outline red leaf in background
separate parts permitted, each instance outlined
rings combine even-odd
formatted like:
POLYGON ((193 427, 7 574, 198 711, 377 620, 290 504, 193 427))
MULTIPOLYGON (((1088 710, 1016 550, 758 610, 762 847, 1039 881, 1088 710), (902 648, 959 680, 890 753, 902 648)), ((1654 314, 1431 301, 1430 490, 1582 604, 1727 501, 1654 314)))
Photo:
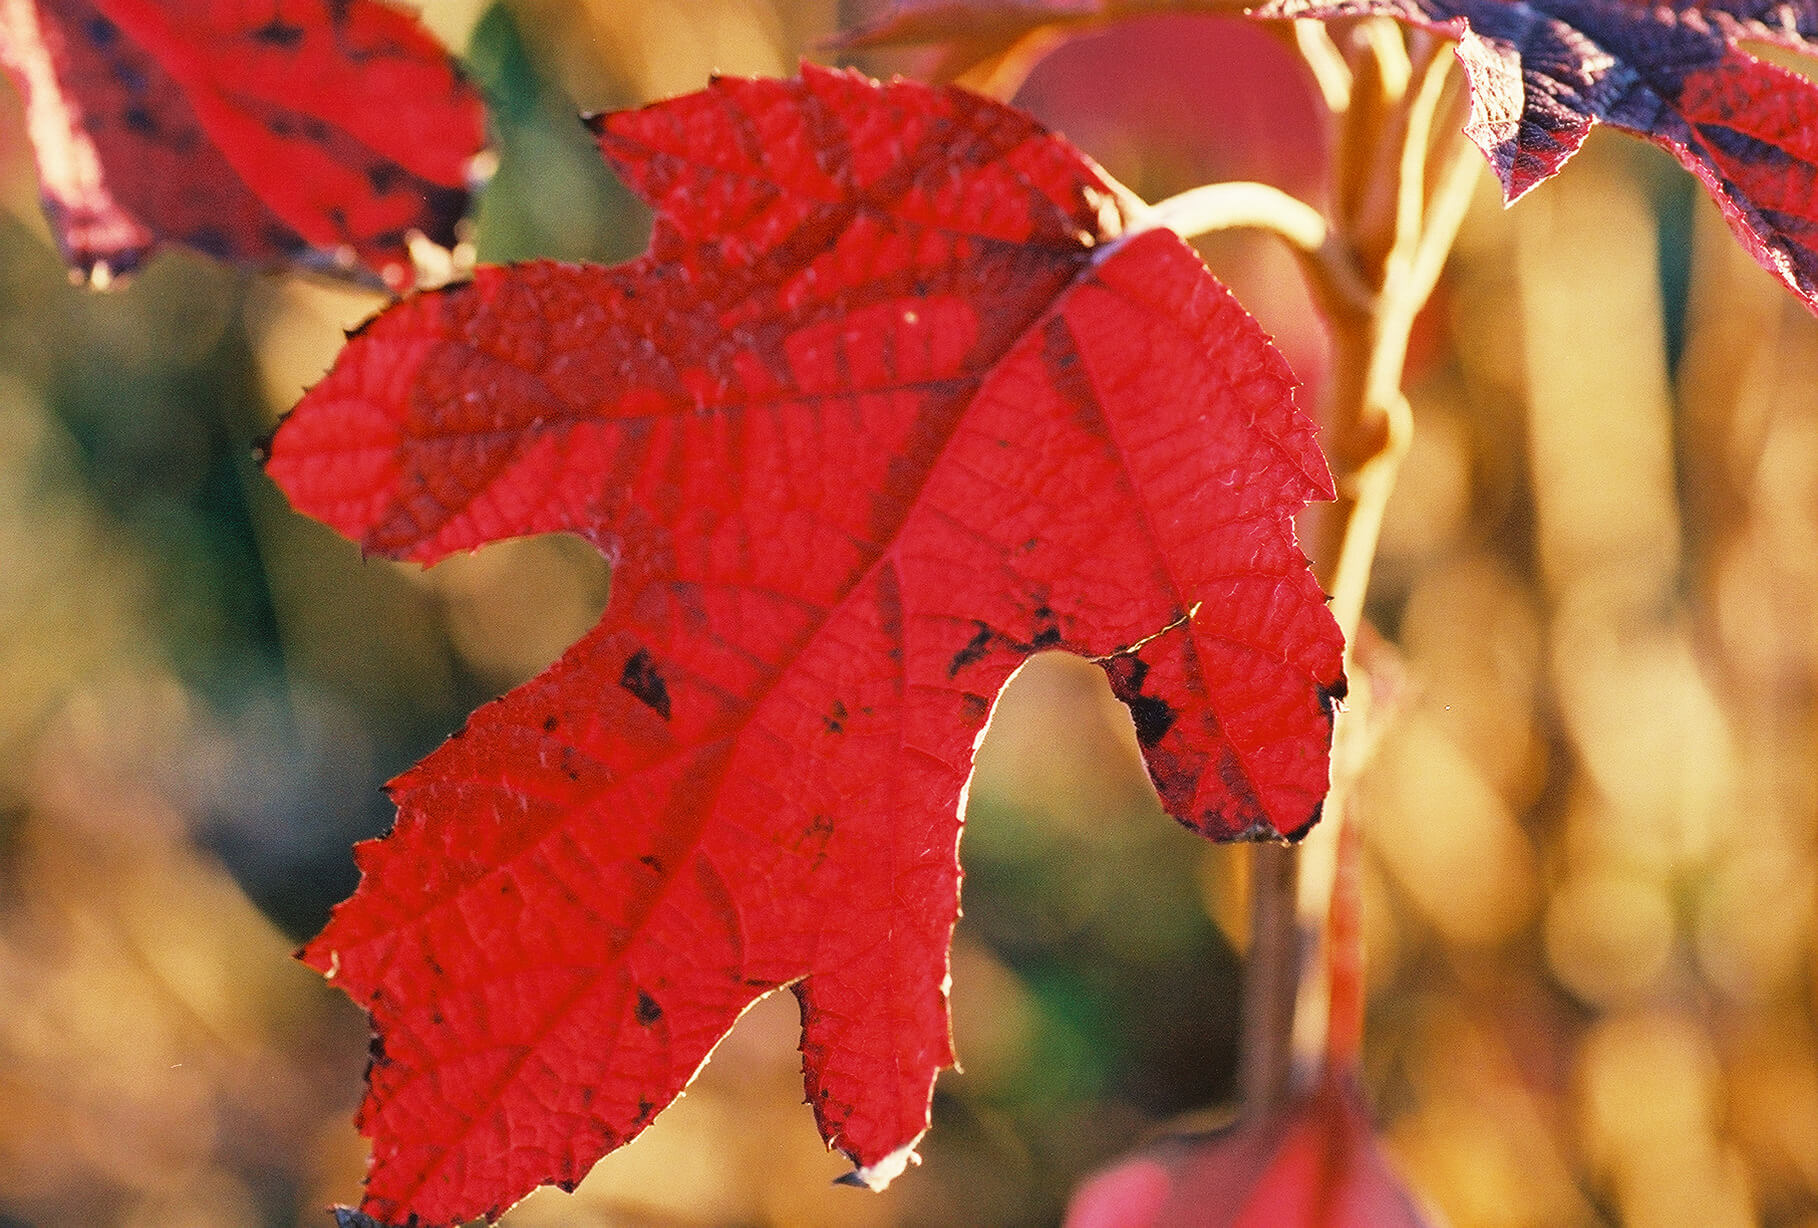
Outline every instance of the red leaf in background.
POLYGON ((959 91, 808 69, 798 82, 718 80, 707 91, 597 121, 601 147, 657 211, 650 252, 616 269, 533 262, 400 303, 364 328, 274 437, 269 470, 296 503, 378 553, 425 562, 511 534, 574 530, 615 559, 611 600, 599 626, 541 677, 477 712, 463 731, 391 786, 400 814, 390 837, 360 847, 363 884, 304 954, 372 1012, 379 1038, 360 1125, 376 1142, 364 1211, 378 1219, 441 1222, 497 1213, 540 1182, 572 1183, 668 1104, 751 1000, 787 984, 801 1001, 806 1087, 823 1135, 881 1188, 926 1130, 934 1075, 951 1060, 945 995, 963 785, 994 695, 1027 655, 1053 647, 1097 658, 1127 706, 1169 812, 1218 838, 1293 837, 1313 823, 1326 789, 1332 707, 1343 687, 1340 637, 1293 536, 1292 513, 1332 489, 1288 370, 1251 319, 1172 232, 1130 230, 1136 206, 1080 154, 1018 112, 959 91))
POLYGON ((1325 962, 1329 971, 1328 1026, 1316 1082, 1281 1106, 1264 1108, 1217 1132, 1161 1140, 1095 1174, 1074 1193, 1062 1228, 1426 1228, 1427 1222, 1383 1155, 1359 1087, 1365 994, 1360 840, 1355 812, 1345 815, 1337 836, 1337 862, 1326 928, 1325 962))
POLYGON ((1147 13, 1193 11, 1240 14, 1246 6, 1244 0, 884 0, 868 6, 860 5, 861 20, 837 40, 839 46, 856 50, 911 46, 936 47, 938 56, 923 75, 939 80, 964 80, 969 84, 990 79, 1004 61, 1032 59, 1057 40, 1121 18, 1147 13))
POLYGON ((1818 51, 1818 0, 1717 0, 1711 3, 1646 4, 1632 0, 1271 0, 1254 14, 1266 18, 1330 18, 1382 14, 1456 38, 1471 87, 1471 116, 1466 131, 1487 155, 1510 203, 1552 175, 1579 148, 1593 123, 1603 122, 1648 139, 1673 153, 1708 189, 1749 253, 1818 313, 1818 84, 1740 50, 1738 40, 1753 39, 1818 51))
POLYGON ((101 284, 134 268, 161 242, 181 243, 221 258, 259 266, 290 260, 326 269, 361 264, 397 290, 411 281, 410 232, 448 248, 467 202, 470 165, 485 141, 480 97, 415 19, 373 0, 275 0, 251 6, 218 0, 0 0, 0 59, 24 96, 46 210, 71 268, 101 284))
POLYGON ((1063 1228, 1424 1228, 1427 1223, 1382 1154, 1353 1078, 1328 1072, 1313 1092, 1283 1112, 1210 1135, 1162 1141, 1094 1176, 1074 1194, 1063 1228))

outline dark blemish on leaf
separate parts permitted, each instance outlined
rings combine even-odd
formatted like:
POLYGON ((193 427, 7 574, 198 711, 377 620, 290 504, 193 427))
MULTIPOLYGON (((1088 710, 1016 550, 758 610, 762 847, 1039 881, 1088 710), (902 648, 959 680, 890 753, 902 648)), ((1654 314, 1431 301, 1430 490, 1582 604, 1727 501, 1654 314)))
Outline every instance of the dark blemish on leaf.
POLYGON ((425 963, 431 972, 438 977, 446 976, 445 970, 436 958, 432 953, 425 952, 424 957, 425 963))
POLYGON ((306 32, 302 27, 284 22, 281 18, 274 16, 269 22, 250 31, 250 36, 256 41, 286 50, 292 50, 301 45, 304 40, 306 32))
POLYGON ((332 134, 330 126, 324 121, 318 118, 305 116, 301 123, 302 134, 309 140, 316 143, 323 143, 329 140, 332 134))
POLYGON ((662 875, 664 871, 664 865, 661 859, 653 855, 644 855, 639 858, 639 862, 658 875, 662 875))
POLYGON ((591 1106, 596 1094, 595 1089, 590 1086, 584 1086, 581 1089, 581 1102, 584 1108, 591 1106))
POLYGON ((1125 653, 1114 656, 1101 664, 1110 679, 1114 692, 1120 700, 1127 700, 1127 696, 1139 693, 1150 669, 1149 663, 1137 656, 1125 653))
POLYGON ((656 1107, 654 1103, 648 1099, 640 1098, 638 1102, 637 1114, 634 1120, 634 1125, 641 1126, 647 1124, 654 1115, 656 1107))
POLYGON ((430 1023, 435 1026, 442 1026, 445 1022, 445 1017, 441 1011, 437 1010, 432 1010, 430 1016, 430 1023))
POLYGON ((208 255, 225 260, 231 256, 231 242, 226 232, 217 226, 208 225, 195 228, 183 237, 185 244, 208 255))
POLYGON ((572 782, 578 782, 581 776, 578 754, 572 746, 562 745, 558 754, 558 767, 562 774, 572 782))
POLYGON ((1028 651, 1039 651, 1056 646, 1061 642, 1062 637, 1054 611, 1045 599, 1045 593, 1036 595, 1042 598, 1033 610, 1033 616, 1037 628, 1028 647, 1028 651))
POLYGON ((634 1013, 638 1023, 647 1027, 653 1025, 663 1018, 663 1009, 646 991, 639 989, 634 1013))
POLYGON ((983 696, 972 693, 964 693, 961 700, 962 716, 965 721, 974 724, 982 722, 989 714, 989 701, 983 696))
POLYGON ((844 723, 849 714, 843 703, 836 699, 829 714, 823 718, 823 722, 828 732, 834 734, 841 734, 844 730, 844 723))
POLYGON ((982 659, 996 635, 985 622, 975 620, 976 632, 970 641, 956 653, 950 662, 948 670, 949 679, 955 677, 962 670, 982 659))
POLYGON ((89 42, 97 48, 104 49, 109 48, 117 42, 119 35, 118 27, 104 16, 94 15, 85 23, 84 32, 89 42))
POLYGON ((877 608, 879 629, 890 646, 889 657, 894 662, 902 661, 903 609, 899 575, 894 564, 886 564, 877 571, 877 608))
POLYGON ((277 225, 267 225, 263 232, 264 242, 281 251, 293 251, 298 250, 306 245, 299 235, 287 228, 277 225))
POLYGON ((1114 695, 1130 710, 1139 744, 1145 748, 1152 747, 1164 737, 1178 719, 1178 715, 1170 704, 1158 697, 1142 694, 1142 688, 1150 670, 1149 664, 1134 654, 1121 654, 1100 662, 1110 682, 1114 695))
POLYGON ((1167 733, 1178 719, 1174 709, 1165 701, 1156 697, 1136 694, 1125 701, 1131 713, 1139 744, 1146 748, 1156 745, 1167 733))
POLYGON ((1317 694, 1329 717, 1335 717, 1348 693, 1348 678, 1342 672, 1333 683, 1329 685, 1321 684, 1317 686, 1317 694))
POLYGON ((655 667, 649 652, 641 647, 627 659, 620 680, 620 685, 666 721, 670 719, 672 714, 671 701, 665 681, 655 667))
POLYGON ((1283 833, 1281 838, 1290 844, 1297 843, 1320 821, 1323 812, 1324 798, 1315 803, 1309 816, 1305 823, 1283 833))
MULTIPOLYGON (((1218 775, 1226 790, 1230 800, 1220 818, 1223 827, 1233 832, 1229 839, 1248 841, 1280 841, 1284 838, 1271 819, 1250 776, 1231 747, 1227 746, 1221 753, 1218 763, 1218 775)), ((1307 828, 1303 827, 1292 838, 1304 833, 1307 828)))
POLYGON ((402 177, 403 172, 395 164, 387 162, 375 162, 367 167, 365 175, 375 194, 382 196, 390 193, 402 177))
POLYGON ((798 854, 811 847, 815 853, 809 867, 810 872, 819 868, 827 859, 826 847, 834 831, 834 822, 831 816, 824 813, 816 813, 793 846, 798 854))
POLYGON ((380 1069, 389 1065, 391 1060, 386 1054, 383 1036, 375 1032, 370 1038, 368 1047, 369 1059, 369 1066, 374 1069, 380 1069))
POLYGON ((122 123, 129 129, 142 135, 150 136, 156 134, 158 127, 156 120, 148 109, 138 106, 130 106, 122 114, 122 123))
POLYGON ((545 718, 541 726, 545 732, 553 732, 559 727, 559 718, 551 714, 545 718))

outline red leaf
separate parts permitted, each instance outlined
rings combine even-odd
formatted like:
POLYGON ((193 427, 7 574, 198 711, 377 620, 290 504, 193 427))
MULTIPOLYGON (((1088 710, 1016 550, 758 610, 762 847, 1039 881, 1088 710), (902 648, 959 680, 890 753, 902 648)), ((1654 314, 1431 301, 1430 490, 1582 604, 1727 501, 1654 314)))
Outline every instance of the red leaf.
POLYGON ((1166 1140, 1094 1176, 1074 1195, 1063 1228, 1424 1228, 1427 1223, 1380 1151, 1354 1081, 1346 1075, 1326 1074, 1315 1090, 1286 1111, 1206 1136, 1166 1140))
POLYGON ((392 785, 400 816, 389 839, 360 846, 364 883, 304 954, 371 1011, 380 1037, 360 1126, 376 1141, 365 1211, 387 1221, 493 1215, 541 1181, 574 1182, 672 1100, 748 1002, 785 984, 801 999, 806 1084, 822 1133, 881 1188, 926 1130, 934 1074, 951 1061, 946 1006, 947 947, 957 914, 959 809, 975 740, 1007 676, 1032 652, 1054 647, 1098 658, 1130 711, 1170 813, 1220 838, 1296 836, 1314 821, 1325 791, 1333 703, 1343 689, 1340 638, 1293 537, 1292 512, 1332 489, 1286 367, 1248 316, 1171 232, 1132 233, 1122 199, 1087 159, 1019 113, 960 91, 807 69, 799 82, 718 80, 708 91, 597 121, 601 147, 658 211, 649 254, 615 269, 531 263, 403 302, 365 328, 275 437, 269 469, 297 504, 381 554, 427 561, 510 534, 575 530, 615 559, 612 599, 600 625, 541 677, 478 712, 464 731, 392 785))
POLYGON ((482 107, 477 93, 414 18, 372 0, 278 0, 250 7, 217 0, 0 0, 0 60, 23 93, 47 213, 72 269, 101 283, 135 268, 159 243, 178 242, 224 259, 261 266, 289 260, 324 268, 361 264, 397 289, 410 282, 409 234, 414 231, 447 248, 466 205, 469 166, 484 142, 482 107))
POLYGON ((1607 123, 1665 147, 1703 182, 1749 253, 1818 313, 1818 84, 1739 50, 1737 40, 1758 39, 1818 50, 1818 0, 1720 0, 1714 3, 1643 4, 1636 0, 1270 0, 1255 15, 1270 18, 1333 18, 1381 13, 1455 38, 1472 90, 1468 135, 1486 153, 1510 203, 1557 172, 1597 122, 1607 123))
POLYGON ((1198 11, 1236 15, 1245 9, 1244 0, 897 0, 860 9, 867 17, 836 40, 841 47, 860 49, 908 46, 937 46, 940 57, 929 67, 937 80, 971 78, 989 63, 1023 49, 1038 53, 1049 41, 1127 17, 1156 12, 1198 11))

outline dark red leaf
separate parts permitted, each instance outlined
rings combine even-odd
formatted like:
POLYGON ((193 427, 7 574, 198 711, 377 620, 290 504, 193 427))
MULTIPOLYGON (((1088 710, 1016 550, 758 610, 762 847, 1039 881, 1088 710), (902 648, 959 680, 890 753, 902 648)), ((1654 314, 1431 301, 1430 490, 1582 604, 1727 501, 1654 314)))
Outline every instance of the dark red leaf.
POLYGON ((573 1182, 669 1103, 750 1001, 785 984, 801 999, 806 1087, 823 1135, 879 1187, 910 1159, 949 1049, 947 951, 957 911, 959 811, 974 744, 1002 683, 1029 654, 1053 647, 1098 658, 1125 703, 1170 813, 1221 839, 1296 836, 1314 821, 1326 788, 1332 708, 1343 688, 1340 636, 1294 538, 1291 514, 1332 487, 1285 365, 1250 318, 1172 232, 1131 230, 1133 206, 1081 155, 1019 113, 964 92, 807 69, 799 82, 719 80, 708 91, 597 121, 601 147, 657 210, 650 253, 616 269, 531 263, 401 303, 367 326, 274 438, 269 469, 296 503, 378 553, 425 561, 512 534, 574 530, 615 560, 611 602, 599 626, 541 677, 477 713, 463 732, 394 783, 396 830, 358 851, 365 881, 304 954, 372 1012, 380 1039, 360 1124, 376 1143, 364 1211, 386 1221, 494 1215, 541 1181, 573 1182))
POLYGON ((450 247, 466 204, 471 163, 485 141, 480 97, 416 20, 375 0, 278 0, 251 6, 216 0, 3 0, 0 4, 0 58, 23 95, 47 213, 72 269, 101 283, 132 270, 160 243, 177 242, 225 259, 257 265, 291 261, 324 268, 363 266, 396 289, 410 283, 410 233, 450 247))
POLYGON ((1269 0, 1255 15, 1274 18, 1331 18, 1381 13, 1455 38, 1472 90, 1468 134, 1489 158, 1510 203, 1549 177, 1579 148, 1593 123, 1605 123, 1646 138, 1670 151, 1709 189, 1744 248, 1818 312, 1818 84, 1739 49, 1738 40, 1755 39, 1818 50, 1818 0, 1646 4, 1636 0, 1269 0))

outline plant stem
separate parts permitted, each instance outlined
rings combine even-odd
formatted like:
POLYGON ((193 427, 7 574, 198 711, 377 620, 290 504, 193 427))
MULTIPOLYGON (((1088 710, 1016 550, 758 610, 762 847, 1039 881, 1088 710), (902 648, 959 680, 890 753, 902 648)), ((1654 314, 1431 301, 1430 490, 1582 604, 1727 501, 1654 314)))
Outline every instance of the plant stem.
POLYGON ((1243 993, 1242 1046, 1238 1076, 1244 1112, 1255 1120, 1286 1103, 1293 1094, 1293 1038, 1296 998, 1303 955, 1297 908, 1298 850, 1284 844, 1258 844, 1248 847, 1250 883, 1250 939, 1243 993))
MULTIPOLYGON (((1449 45, 1416 32, 1405 45, 1380 23, 1362 23, 1349 37, 1350 89, 1344 112, 1334 111, 1334 206, 1308 283, 1328 322, 1331 350, 1322 414, 1323 441, 1339 496, 1316 520, 1309 551, 1347 643, 1347 666, 1362 617, 1371 568, 1390 492, 1411 438, 1412 416, 1401 386, 1413 322, 1430 295, 1464 214, 1477 171, 1460 130, 1462 94, 1454 87, 1449 45), (1367 292, 1344 288, 1327 269, 1355 269, 1367 292)), ((1247 1112, 1259 1116, 1294 1095, 1327 1054, 1329 1040, 1349 1041, 1360 1032, 1361 993, 1331 1003, 1331 958, 1321 958, 1338 861, 1338 839, 1360 754, 1352 753, 1367 689, 1360 686, 1334 733, 1332 783, 1322 821, 1298 848, 1258 847, 1251 854, 1251 947, 1245 991, 1242 1084, 1247 1112), (1332 1032, 1333 1009, 1348 1012, 1332 1032)), ((1335 937, 1347 946, 1333 955, 1346 969, 1361 969, 1360 938, 1354 924, 1335 937)))

